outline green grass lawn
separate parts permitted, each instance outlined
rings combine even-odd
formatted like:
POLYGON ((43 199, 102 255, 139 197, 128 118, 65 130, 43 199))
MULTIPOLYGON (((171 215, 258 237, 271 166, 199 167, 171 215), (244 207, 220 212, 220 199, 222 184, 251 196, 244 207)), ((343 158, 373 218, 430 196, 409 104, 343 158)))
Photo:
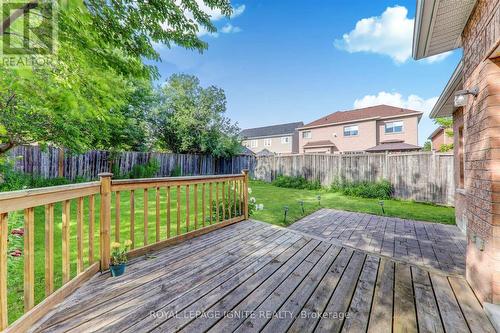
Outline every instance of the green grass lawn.
MULTIPOLYGON (((252 181, 250 185, 252 192, 249 197, 256 197, 257 203, 264 205, 264 209, 254 212, 251 218, 278 225, 285 226, 320 208, 330 208, 381 215, 379 200, 348 197, 323 190, 315 191, 280 188, 258 181, 252 181), (289 206, 287 221, 284 222, 284 206, 289 206), (299 203, 303 199, 305 213, 303 216, 299 203), (321 205, 318 204, 317 195, 321 195, 321 205)), ((454 225, 454 208, 397 200, 384 200, 386 215, 418 220, 430 221, 454 225)), ((9 323, 13 321, 23 314, 23 257, 9 259, 8 276, 9 308, 9 323)), ((37 304, 45 298, 44 263, 44 225, 45 215, 43 206, 35 209, 35 300, 37 304)), ((55 287, 59 288, 62 284, 61 241, 61 203, 55 205, 54 265, 55 275, 55 287)), ((135 194, 135 235, 136 247, 142 246, 144 233, 143 222, 143 191, 137 190, 135 194)), ((121 217, 120 238, 122 242, 130 238, 130 192, 121 192, 121 217)), ((148 190, 148 243, 154 243, 156 235, 156 205, 155 190, 148 190)), ((76 276, 76 201, 71 203, 72 218, 70 226, 71 270, 72 276, 76 276)), ((160 203, 161 239, 166 239, 166 189, 161 189, 160 203)), ((171 236, 175 236, 177 221, 176 188, 171 188, 171 236)), ((84 257, 85 267, 88 267, 88 199, 84 203, 85 212, 84 225, 84 257)), ((180 195, 181 233, 186 233, 186 193, 183 187, 180 195)), ((99 196, 96 196, 95 245, 95 255, 99 255, 99 196)), ((9 228, 23 227, 23 212, 17 212, 9 215, 9 228)), ((23 248, 23 239, 10 236, 9 249, 23 248)), ((114 241, 115 199, 113 195, 112 202, 111 239, 114 241)), ((191 188, 190 231, 194 225, 194 215, 193 188, 191 188)), ((198 221, 200 228, 202 223, 201 191, 198 195, 198 221)), ((209 217, 209 198, 207 185, 206 204, 206 217, 209 217)))
MULTIPOLYGON (((287 226, 303 217, 299 201, 303 200, 304 204, 305 216, 321 208, 329 208, 350 211, 382 215, 381 208, 379 204, 380 200, 351 197, 345 196, 339 193, 334 193, 323 190, 301 190, 276 187, 266 183, 258 181, 252 181, 250 185, 252 192, 251 196, 255 197, 258 203, 264 204, 264 210, 256 211, 251 218, 282 226, 287 226), (286 224, 284 220, 284 208, 287 205, 289 209, 286 224), (321 195, 321 206, 318 203, 317 195, 321 195)), ((455 224, 454 208, 408 201, 392 200, 384 200, 384 205, 385 215, 409 219, 436 222, 446 224, 455 224)))

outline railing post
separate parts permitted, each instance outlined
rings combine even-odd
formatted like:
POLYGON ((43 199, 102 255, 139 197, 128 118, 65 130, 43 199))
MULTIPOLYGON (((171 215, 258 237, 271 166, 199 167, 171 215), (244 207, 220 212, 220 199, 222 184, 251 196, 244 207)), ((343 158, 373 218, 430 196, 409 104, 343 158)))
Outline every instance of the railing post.
POLYGON ((243 188, 244 208, 244 218, 247 219, 249 218, 248 199, 248 186, 249 174, 249 170, 247 169, 243 169, 242 172, 244 176, 244 180, 243 181, 244 185, 243 188))
POLYGON ((8 326, 8 298, 7 279, 8 277, 7 272, 8 258, 7 260, 8 244, 8 213, 0 213, 0 331, 4 329, 8 326))
POLYGON ((100 221, 100 255, 101 271, 109 269, 110 259, 110 236, 111 214, 111 185, 112 173, 100 173, 99 175, 101 184, 101 188, 100 192, 101 196, 100 221))

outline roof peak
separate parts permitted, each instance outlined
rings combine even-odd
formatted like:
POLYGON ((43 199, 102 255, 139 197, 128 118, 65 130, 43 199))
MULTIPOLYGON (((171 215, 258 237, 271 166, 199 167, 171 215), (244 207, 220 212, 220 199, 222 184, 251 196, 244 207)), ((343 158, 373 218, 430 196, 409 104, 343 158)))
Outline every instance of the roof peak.
POLYGON ((354 109, 348 110, 342 110, 336 111, 318 119, 305 125, 304 127, 325 125, 344 122, 359 121, 365 119, 380 117, 390 117, 402 115, 418 114, 422 114, 422 112, 405 108, 383 104, 354 109))

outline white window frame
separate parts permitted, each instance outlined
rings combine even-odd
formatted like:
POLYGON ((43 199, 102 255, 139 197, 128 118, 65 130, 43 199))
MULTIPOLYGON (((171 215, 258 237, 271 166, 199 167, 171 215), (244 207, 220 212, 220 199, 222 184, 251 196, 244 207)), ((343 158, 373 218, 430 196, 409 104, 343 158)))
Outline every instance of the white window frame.
POLYGON ((264 147, 270 147, 272 144, 272 139, 268 138, 267 138, 265 139, 264 140, 264 147))
POLYGON ((255 148, 258 147, 258 140, 251 140, 251 145, 250 143, 251 148, 255 148))
POLYGON ((291 141, 291 137, 289 136, 284 136, 286 137, 281 137, 281 143, 284 144, 289 144, 291 141))
POLYGON ((404 122, 402 121, 395 121, 391 122, 386 122, 385 124, 384 133, 386 134, 390 134, 403 133, 404 129, 404 122), (398 131, 393 130, 397 127, 400 127, 400 130, 398 131), (391 131, 387 130, 390 129, 391 129, 391 131))
POLYGON ((343 131, 343 135, 346 137, 358 136, 359 134, 359 126, 357 125, 351 125, 349 126, 344 126, 343 131))
POLYGON ((302 134, 302 138, 305 139, 311 139, 312 137, 312 132, 310 131, 303 131, 302 134))

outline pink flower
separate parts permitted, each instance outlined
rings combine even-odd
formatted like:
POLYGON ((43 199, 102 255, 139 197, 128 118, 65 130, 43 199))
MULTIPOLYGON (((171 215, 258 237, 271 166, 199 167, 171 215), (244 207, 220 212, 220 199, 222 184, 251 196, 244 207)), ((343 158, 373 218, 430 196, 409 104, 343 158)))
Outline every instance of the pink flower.
POLYGON ((14 257, 18 257, 22 256, 22 251, 19 249, 17 249, 11 252, 10 253, 11 256, 14 257))
POLYGON ((14 228, 16 229, 12 229, 11 232, 12 235, 16 235, 23 236, 24 234, 24 228, 14 228))

